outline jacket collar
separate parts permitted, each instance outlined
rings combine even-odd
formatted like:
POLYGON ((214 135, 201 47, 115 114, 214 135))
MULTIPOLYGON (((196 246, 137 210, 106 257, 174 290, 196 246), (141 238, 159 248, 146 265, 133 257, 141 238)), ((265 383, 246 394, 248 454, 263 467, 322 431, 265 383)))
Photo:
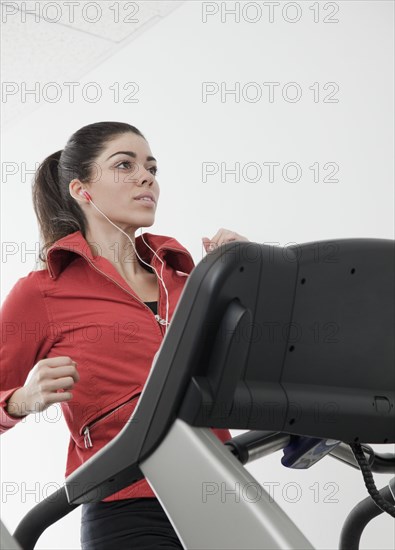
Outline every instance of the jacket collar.
MULTIPOLYGON (((56 279, 59 275, 78 254, 97 266, 101 262, 109 263, 100 254, 100 249, 98 249, 97 254, 93 254, 89 245, 80 230, 78 230, 58 240, 48 249, 47 256, 47 262, 49 274, 52 279, 56 279)), ((173 269, 181 271, 185 273, 190 273, 194 267, 194 262, 192 257, 185 247, 184 247, 175 239, 171 237, 153 234, 147 232, 142 235, 148 244, 158 255, 162 260, 166 255, 166 261, 173 269)), ((159 261, 151 250, 146 245, 141 236, 135 237, 135 245, 138 253, 141 258, 150 265, 154 265, 159 261)))

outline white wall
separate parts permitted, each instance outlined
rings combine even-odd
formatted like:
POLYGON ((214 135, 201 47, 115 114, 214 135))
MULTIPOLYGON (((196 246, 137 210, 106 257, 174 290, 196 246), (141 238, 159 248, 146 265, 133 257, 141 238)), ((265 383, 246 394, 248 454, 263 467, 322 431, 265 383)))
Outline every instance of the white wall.
MULTIPOLYGON (((14 255, 2 255, 2 300, 17 279, 35 268, 35 254, 25 255, 23 246, 33 251, 39 235, 31 201, 31 176, 22 174, 25 165, 30 170, 47 155, 63 147, 68 137, 81 126, 101 120, 123 120, 136 126, 146 135, 159 166, 160 201, 155 225, 146 230, 175 237, 190 250, 197 263, 203 256, 201 236, 212 237, 220 227, 231 229, 257 242, 285 244, 334 238, 357 237, 394 238, 393 137, 393 2, 353 1, 314 4, 319 7, 319 22, 314 22, 313 2, 299 2, 275 8, 273 22, 269 22, 269 8, 261 2, 251 3, 238 22, 220 13, 225 3, 209 3, 220 11, 202 23, 202 2, 187 2, 80 79, 81 87, 90 81, 99 85, 103 96, 96 104, 83 99, 79 92, 73 104, 65 97, 56 104, 41 97, 39 107, 19 121, 8 126, 2 133, 3 163, 16 163, 17 174, 2 178, 2 247, 15 243, 14 255), (239 83, 244 92, 237 103, 232 96, 213 95, 202 101, 202 82, 225 83, 228 89, 239 83), (138 103, 115 102, 110 87, 118 82, 121 90, 126 82, 138 82, 138 103), (220 172, 203 180, 202 171, 205 163, 231 168, 240 162, 241 176, 238 182, 229 173, 222 182, 220 172), (284 165, 292 162, 302 171, 298 182, 285 181, 281 174, 284 165), (299 101, 290 101, 295 88, 288 87, 288 101, 281 95, 291 81, 297 84, 303 95, 299 101), (268 164, 279 162, 273 182, 268 181, 268 164), (331 173, 326 163, 339 167, 333 182, 323 180, 331 173), (268 98, 268 82, 278 82, 272 103, 268 98), (256 174, 248 163, 254 163, 263 170, 257 182, 250 181, 256 174), (315 102, 311 86, 319 82, 320 100, 315 102), (252 103, 253 93, 261 85, 262 99, 252 103), (315 182, 311 165, 320 166, 319 181, 315 182), (253 24, 250 20, 258 14, 252 4, 261 8, 261 19, 253 24), (336 102, 322 101, 334 89, 336 102), (300 20, 292 23, 286 20, 296 18, 296 7, 301 11, 300 20), (323 22, 324 17, 338 22, 323 22)), ((259 482, 277 482, 275 498, 317 549, 336 549, 342 522, 355 503, 368 495, 360 473, 328 457, 306 472, 282 468, 278 454, 248 466, 259 482), (294 493, 281 493, 289 482, 300 484, 301 501, 293 504, 294 493)), ((32 416, 1 438, 2 518, 11 531, 31 507, 62 484, 69 433, 56 405, 47 410, 46 418, 32 416)), ((80 507, 41 536, 37 548, 79 549, 80 507)), ((391 549, 395 544, 393 521, 384 513, 366 528, 360 549, 391 549)), ((382 487, 392 476, 375 474, 377 487, 382 487)), ((45 59, 30 59, 42 72, 45 67, 45 59)), ((387 446, 375 446, 376 450, 390 451, 387 446)), ((289 166, 288 179, 296 175, 289 166)), ((226 2, 228 10, 236 3, 226 2)))

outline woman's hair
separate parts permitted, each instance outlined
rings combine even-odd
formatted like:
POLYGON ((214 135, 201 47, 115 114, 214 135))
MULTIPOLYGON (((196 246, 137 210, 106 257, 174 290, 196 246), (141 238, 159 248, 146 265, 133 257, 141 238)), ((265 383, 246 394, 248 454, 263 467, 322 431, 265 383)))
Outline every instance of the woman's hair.
POLYGON ((99 122, 82 127, 70 137, 64 149, 51 154, 41 163, 36 172, 32 188, 33 206, 38 221, 42 245, 40 250, 39 259, 46 268, 46 254, 49 247, 59 239, 78 230, 86 237, 87 219, 77 202, 70 194, 69 185, 74 177, 87 184, 95 175, 95 161, 110 140, 119 135, 131 132, 145 138, 137 128, 129 124, 120 122, 99 122))

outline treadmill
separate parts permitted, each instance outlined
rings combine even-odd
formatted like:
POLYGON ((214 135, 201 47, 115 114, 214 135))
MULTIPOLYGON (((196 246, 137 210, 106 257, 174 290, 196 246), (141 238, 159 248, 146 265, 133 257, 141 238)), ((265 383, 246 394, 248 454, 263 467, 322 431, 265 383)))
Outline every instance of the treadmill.
POLYGON ((369 495, 350 512, 339 535, 339 550, 358 550, 362 532, 369 521, 383 512, 395 518, 395 476, 385 488, 377 489, 372 473, 395 473, 395 454, 374 452, 370 444, 395 444, 394 286, 395 240, 370 238, 352 238, 310 242, 283 248, 254 242, 230 242, 219 247, 200 261, 188 278, 166 334, 155 358, 135 411, 116 437, 64 480, 64 486, 34 507, 21 521, 12 536, 2 523, 1 528, 2 549, 32 550, 44 530, 83 503, 99 501, 145 477, 155 493, 185 549, 304 549, 314 549, 310 541, 244 466, 252 461, 283 449, 282 467, 308 469, 320 460, 335 459, 360 470, 369 495), (210 428, 227 428, 248 431, 222 444, 210 428), (242 491, 250 486, 259 491, 259 498, 235 497, 235 487, 242 491))

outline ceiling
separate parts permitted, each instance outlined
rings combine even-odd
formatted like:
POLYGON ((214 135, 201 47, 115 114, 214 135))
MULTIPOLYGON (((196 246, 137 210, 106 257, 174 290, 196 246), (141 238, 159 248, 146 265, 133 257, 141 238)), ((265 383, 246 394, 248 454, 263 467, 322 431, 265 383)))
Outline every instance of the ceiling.
MULTIPOLYGON (((33 1, 15 2, 1 1, 2 21, 1 56, 2 70, 3 96, 1 105, 3 126, 7 126, 39 107, 41 98, 44 94, 55 102, 58 89, 66 82, 77 82, 93 69, 105 61, 117 51, 139 36, 184 3, 183 1, 145 1, 141 2, 113 1, 94 2, 83 0, 76 2, 41 2, 33 1), (32 89, 34 94, 24 95, 32 89)), ((70 94, 70 88, 65 89, 70 94)))

